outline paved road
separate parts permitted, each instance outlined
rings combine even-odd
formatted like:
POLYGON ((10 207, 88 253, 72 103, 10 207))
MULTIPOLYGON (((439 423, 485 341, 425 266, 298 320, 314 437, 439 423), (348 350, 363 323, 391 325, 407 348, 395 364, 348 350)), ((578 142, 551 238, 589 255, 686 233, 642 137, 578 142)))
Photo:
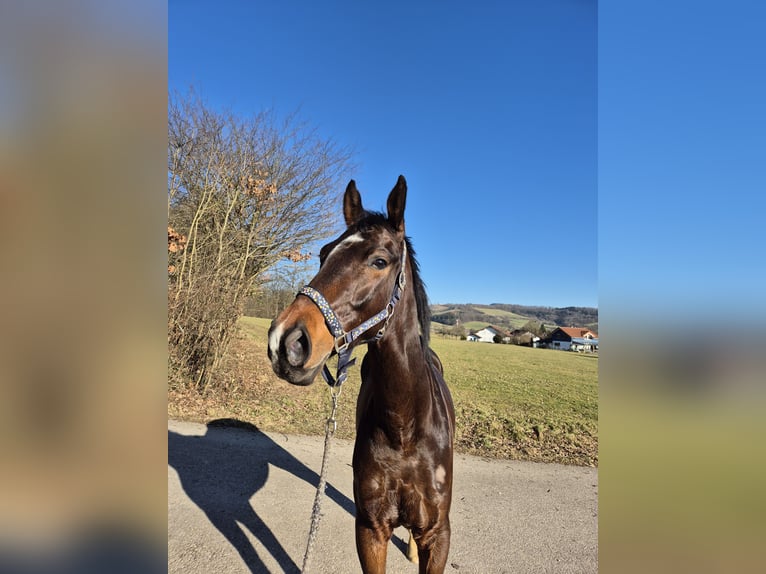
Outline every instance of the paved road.
MULTIPOLYGON (((298 572, 303 558, 323 445, 322 438, 264 433, 251 426, 247 428, 168 421, 168 564, 170 573, 206 574, 298 572)), ((452 512, 452 544, 446 572, 453 574, 519 573, 597 573, 597 501, 598 481, 596 469, 509 461, 493 461, 456 454, 452 512)), ((353 444, 335 439, 333 443, 323 517, 312 565, 314 573, 344 574, 360 572, 355 552, 351 460, 353 444)), ((418 571, 403 555, 407 532, 397 528, 388 555, 388 573, 414 573, 418 571)))

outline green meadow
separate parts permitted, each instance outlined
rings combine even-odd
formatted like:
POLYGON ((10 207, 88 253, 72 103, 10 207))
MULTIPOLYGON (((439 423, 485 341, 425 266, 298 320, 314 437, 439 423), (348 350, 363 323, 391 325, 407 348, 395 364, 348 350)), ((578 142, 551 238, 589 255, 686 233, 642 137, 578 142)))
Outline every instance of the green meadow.
MULTIPOLYGON (((490 457, 598 466, 598 356, 532 348, 462 341, 433 336, 431 346, 443 362, 446 379, 452 393, 457 418, 456 451, 490 457)), ((217 418, 230 417, 248 421, 264 430, 289 434, 322 434, 329 407, 328 389, 320 377, 310 387, 296 387, 278 379, 272 372, 266 356, 267 332, 270 320, 246 317, 240 321, 240 331, 233 344, 220 381, 203 394, 180 387, 168 389, 168 413, 171 417, 202 422, 217 418)), ((338 437, 353 439, 355 405, 360 383, 359 364, 365 348, 356 351, 359 360, 343 388, 338 417, 338 437)))
POLYGON ((489 307, 474 306, 473 308, 491 317, 501 317, 514 328, 518 328, 526 324, 531 319, 529 318, 506 310, 489 307))
POLYGON ((457 418, 457 443, 462 450, 477 454, 491 454, 506 458, 539 460, 591 465, 597 465, 598 395, 598 360, 597 356, 518 346, 469 342, 435 337, 430 344, 441 358, 454 401, 457 418))

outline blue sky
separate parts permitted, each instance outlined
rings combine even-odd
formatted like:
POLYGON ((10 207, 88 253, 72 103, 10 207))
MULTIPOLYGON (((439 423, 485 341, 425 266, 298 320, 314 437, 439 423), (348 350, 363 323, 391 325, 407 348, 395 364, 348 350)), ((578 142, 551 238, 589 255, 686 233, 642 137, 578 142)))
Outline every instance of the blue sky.
POLYGON ((599 4, 599 179, 599 299, 602 315, 623 323, 660 316, 665 323, 693 322, 707 325, 754 325, 764 316, 766 287, 766 250, 763 237, 766 219, 766 3, 752 0, 686 2, 654 0, 638 4, 603 2, 599 4))
POLYGON ((383 5, 354 1, 322 2, 169 2, 169 88, 183 91, 192 84, 212 106, 228 107, 244 116, 269 107, 284 115, 295 111, 319 129, 321 134, 356 149, 354 177, 367 208, 381 209, 400 172, 408 179, 407 229, 417 251, 432 303, 499 302, 554 306, 597 306, 597 191, 596 11, 594 1, 553 0, 546 2, 388 2, 383 5))

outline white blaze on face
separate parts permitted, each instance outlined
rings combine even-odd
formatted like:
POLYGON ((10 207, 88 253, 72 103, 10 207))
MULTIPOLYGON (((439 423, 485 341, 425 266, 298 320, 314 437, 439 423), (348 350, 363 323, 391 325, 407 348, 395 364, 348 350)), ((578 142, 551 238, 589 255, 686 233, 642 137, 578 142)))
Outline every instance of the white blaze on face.
POLYGON ((354 233, 356 234, 351 235, 335 246, 331 252, 327 256, 327 260, 333 255, 339 252, 353 244, 358 243, 364 241, 364 237, 359 233, 354 233))
POLYGON ((280 323, 272 332, 269 338, 269 348, 272 354, 272 357, 276 357, 279 349, 279 344, 283 331, 282 325, 280 323))

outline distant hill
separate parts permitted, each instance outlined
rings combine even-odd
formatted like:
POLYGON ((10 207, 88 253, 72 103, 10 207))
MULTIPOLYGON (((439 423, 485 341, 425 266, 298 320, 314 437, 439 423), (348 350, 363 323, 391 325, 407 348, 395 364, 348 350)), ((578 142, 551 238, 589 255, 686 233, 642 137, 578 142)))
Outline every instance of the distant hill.
POLYGON ((489 305, 471 304, 444 304, 431 306, 433 322, 448 326, 455 325, 459 317, 461 324, 473 329, 479 323, 486 324, 490 323, 510 330, 518 328, 530 321, 536 321, 548 326, 569 326, 586 327, 598 333, 598 309, 591 307, 565 307, 561 308, 494 303, 489 305))

